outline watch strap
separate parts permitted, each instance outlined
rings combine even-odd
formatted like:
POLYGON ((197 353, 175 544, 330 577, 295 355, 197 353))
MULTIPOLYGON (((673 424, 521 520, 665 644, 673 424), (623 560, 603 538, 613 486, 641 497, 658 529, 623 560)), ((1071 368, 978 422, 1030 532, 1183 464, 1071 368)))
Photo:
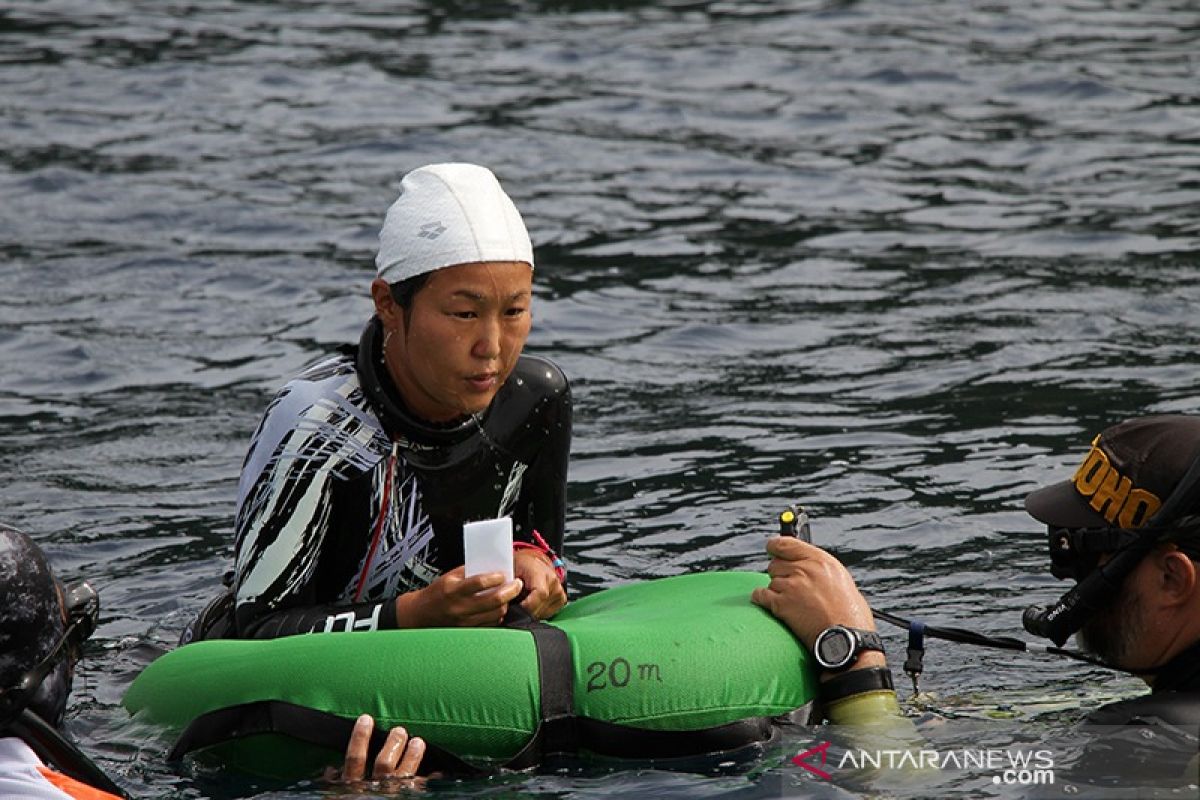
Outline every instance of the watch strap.
POLYGON ((819 698, 826 705, 851 696, 876 691, 894 691, 894 683, 890 670, 884 667, 872 667, 844 672, 829 680, 821 682, 819 688, 819 698))
POLYGON ((852 629, 857 634, 859 641, 858 653, 870 650, 872 651, 885 652, 884 644, 878 632, 859 629, 852 629))

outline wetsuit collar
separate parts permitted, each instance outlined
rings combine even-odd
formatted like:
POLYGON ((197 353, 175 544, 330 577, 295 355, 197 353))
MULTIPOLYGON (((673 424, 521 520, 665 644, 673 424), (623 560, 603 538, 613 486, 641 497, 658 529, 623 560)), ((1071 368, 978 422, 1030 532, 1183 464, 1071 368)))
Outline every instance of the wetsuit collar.
POLYGON ((367 324, 361 336, 356 356, 356 366, 361 386, 369 403, 380 419, 386 432, 392 440, 403 443, 410 440, 418 444, 434 446, 452 444, 466 440, 478 430, 487 411, 480 415, 470 415, 443 425, 434 424, 419 418, 406 408, 383 359, 382 342, 382 322, 374 315, 367 324))
POLYGON ((1154 693, 1182 690, 1192 690, 1200 688, 1200 641, 1176 655, 1173 659, 1156 671, 1152 691, 1154 693))

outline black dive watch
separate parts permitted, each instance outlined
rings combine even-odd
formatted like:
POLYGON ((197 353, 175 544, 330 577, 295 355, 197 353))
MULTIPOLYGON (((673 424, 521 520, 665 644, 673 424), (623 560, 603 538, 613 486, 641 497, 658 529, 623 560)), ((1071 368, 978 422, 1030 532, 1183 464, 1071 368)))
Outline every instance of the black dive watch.
POLYGON ((822 669, 835 672, 844 670, 856 662, 861 652, 868 650, 884 652, 884 647, 881 638, 875 632, 852 628, 840 625, 834 625, 819 633, 813 649, 815 658, 822 669))

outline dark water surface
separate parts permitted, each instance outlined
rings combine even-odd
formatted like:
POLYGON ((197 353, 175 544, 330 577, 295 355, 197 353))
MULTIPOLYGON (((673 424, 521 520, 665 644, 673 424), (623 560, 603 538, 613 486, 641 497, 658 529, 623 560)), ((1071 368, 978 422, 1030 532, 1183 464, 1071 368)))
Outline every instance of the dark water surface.
MULTIPOLYGON (((1024 492, 1068 475, 1094 432, 1131 414, 1200 411, 1200 12, 1194 2, 682 2, 337 3, 13 2, 0 5, 0 463, 4 519, 35 534, 66 578, 88 577, 103 593, 105 615, 77 680, 69 727, 139 797, 196 797, 258 790, 163 765, 161 740, 128 722, 118 700, 138 670, 171 644, 229 564, 235 483, 246 443, 271 391, 301 366, 356 336, 366 316, 378 226, 404 172, 429 161, 470 160, 493 166, 526 216, 538 256, 533 351, 554 357, 572 377, 577 403, 567 550, 573 591, 702 569, 763 567, 762 544, 783 502, 809 504, 817 539, 845 558, 877 606, 994 633, 1016 634, 1024 605, 1064 590, 1046 574, 1041 536, 1020 508, 1024 492)), ((1052 729, 1060 710, 1138 691, 1134 681, 1068 663, 933 643, 924 684, 943 715, 1013 717, 1052 729)), ((812 784, 787 763, 794 741, 746 772, 716 777, 649 771, 523 776, 434 792, 569 796, 768 796, 812 784)), ((888 630, 889 652, 901 661, 904 639, 888 630)))

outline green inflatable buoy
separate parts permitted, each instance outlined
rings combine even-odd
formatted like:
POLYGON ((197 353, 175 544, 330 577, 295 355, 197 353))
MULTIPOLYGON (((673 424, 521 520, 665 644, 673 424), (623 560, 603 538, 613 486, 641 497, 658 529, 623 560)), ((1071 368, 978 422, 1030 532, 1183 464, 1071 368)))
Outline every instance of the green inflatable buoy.
POLYGON ((361 713, 373 714, 381 729, 401 724, 436 750, 476 767, 530 766, 546 753, 583 753, 649 759, 688 756, 732 750, 770 738, 772 719, 786 714, 803 721, 818 686, 809 655, 785 626, 748 600, 752 589, 769 582, 762 573, 713 571, 614 587, 571 603, 550 622, 523 628, 452 628, 299 635, 272 640, 225 640, 190 643, 155 660, 132 684, 122 702, 130 712, 153 724, 186 732, 175 752, 203 750, 227 765, 265 776, 299 776, 340 761, 350 723, 361 713))

